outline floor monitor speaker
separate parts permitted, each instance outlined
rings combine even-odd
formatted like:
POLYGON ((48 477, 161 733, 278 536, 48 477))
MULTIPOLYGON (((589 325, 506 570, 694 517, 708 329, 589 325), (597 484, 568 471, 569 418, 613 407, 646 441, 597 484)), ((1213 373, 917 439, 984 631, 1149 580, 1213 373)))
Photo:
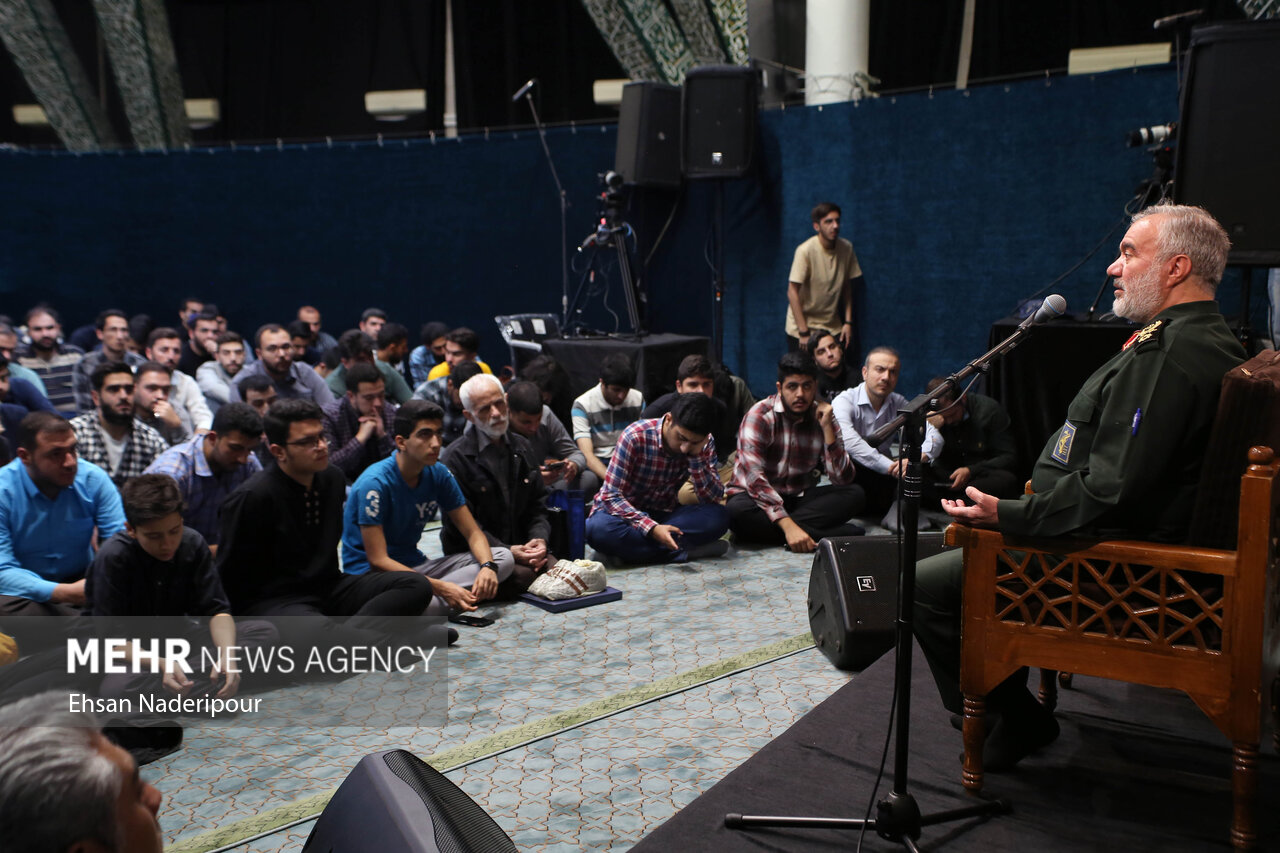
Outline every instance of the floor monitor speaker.
POLYGON ((691 178, 735 178, 745 176, 752 162, 756 130, 758 72, 748 67, 728 66, 704 66, 691 69, 686 75, 683 100, 682 159, 685 176, 691 178))
POLYGON ((649 82, 634 82, 624 86, 620 108, 614 170, 623 176, 626 184, 643 187, 676 188, 681 184, 680 154, 681 92, 678 86, 649 82))
POLYGON ((1252 21, 1200 27, 1192 32, 1178 128, 1174 193, 1180 203, 1202 205, 1224 225, 1232 241, 1230 260, 1236 264, 1280 266, 1280 216, 1275 215, 1272 203, 1280 194, 1280 169, 1275 168, 1275 144, 1280 135, 1280 21, 1252 21))
MULTIPOLYGON (((898 583, 898 539, 893 536, 859 536, 855 537, 831 537, 820 540, 811 571, 808 596, 809 623, 816 646, 837 668, 848 670, 862 670, 894 646, 898 583)), ((917 545, 917 558, 932 556, 945 549, 942 532, 919 533, 917 545)))
POLYGON ((303 849, 305 853, 366 853, 371 850, 404 853, 429 853, 437 850, 452 853, 512 853, 518 848, 490 816, 446 777, 406 750, 391 750, 365 756, 339 787, 319 818, 303 849))

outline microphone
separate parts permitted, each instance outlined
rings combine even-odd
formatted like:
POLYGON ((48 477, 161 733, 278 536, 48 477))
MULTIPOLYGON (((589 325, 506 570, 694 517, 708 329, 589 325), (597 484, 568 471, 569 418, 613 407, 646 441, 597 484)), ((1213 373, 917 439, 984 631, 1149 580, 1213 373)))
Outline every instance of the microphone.
POLYGON ((520 101, 518 100, 525 95, 537 84, 537 78, 531 78, 510 98, 513 103, 520 101))
POLYGON ((1066 301, 1061 295, 1053 294, 1044 299, 1039 308, 1019 325, 1018 329, 1025 329, 1032 325, 1038 324, 1063 314, 1066 309, 1066 301))
POLYGON ((1205 13, 1205 9, 1202 8, 1175 14, 1157 19, 1153 23, 1153 30, 1160 31, 1171 27, 1189 24, 1201 16, 1205 13))

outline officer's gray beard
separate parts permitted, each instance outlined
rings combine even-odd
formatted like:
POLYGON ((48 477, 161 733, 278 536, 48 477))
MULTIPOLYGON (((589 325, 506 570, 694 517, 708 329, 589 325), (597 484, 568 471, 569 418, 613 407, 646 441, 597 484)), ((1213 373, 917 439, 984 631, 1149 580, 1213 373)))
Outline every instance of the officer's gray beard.
POLYGON ((1151 266, 1141 277, 1123 280, 1123 295, 1114 299, 1112 311, 1117 316, 1139 323, 1147 323, 1159 313, 1162 301, 1160 290, 1156 285, 1157 267, 1151 266))

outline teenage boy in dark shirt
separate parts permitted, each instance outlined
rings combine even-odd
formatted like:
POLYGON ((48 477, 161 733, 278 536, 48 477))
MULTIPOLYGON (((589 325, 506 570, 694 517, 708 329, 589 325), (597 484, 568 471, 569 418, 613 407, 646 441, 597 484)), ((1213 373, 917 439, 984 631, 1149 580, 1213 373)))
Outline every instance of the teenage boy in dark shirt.
POLYGON ((184 501, 175 480, 165 474, 143 474, 126 482, 122 490, 126 526, 102 544, 87 574, 86 595, 90 615, 109 619, 130 617, 123 635, 186 639, 192 647, 188 663, 215 660, 207 673, 186 673, 174 660, 161 660, 162 672, 106 676, 100 689, 103 697, 121 697, 162 690, 179 695, 214 693, 221 699, 235 696, 241 683, 238 661, 244 652, 232 649, 271 643, 277 635, 271 624, 259 620, 235 624, 221 583, 213 567, 212 555, 201 534, 183 524, 184 501))

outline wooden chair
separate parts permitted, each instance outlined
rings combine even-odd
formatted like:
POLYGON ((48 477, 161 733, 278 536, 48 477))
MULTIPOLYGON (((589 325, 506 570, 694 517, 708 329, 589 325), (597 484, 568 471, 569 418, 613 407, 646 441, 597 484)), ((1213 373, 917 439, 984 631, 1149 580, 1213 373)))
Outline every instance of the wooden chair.
POLYGON ((1237 542, 1234 550, 1173 546, 1135 541, 1115 541, 1083 545, 1078 542, 1014 542, 993 531, 952 524, 947 531, 948 544, 964 546, 964 570, 961 688, 964 694, 964 786, 974 793, 982 788, 985 695, 1023 665, 1184 690, 1232 742, 1234 752, 1232 845, 1249 850, 1255 839, 1253 810, 1264 691, 1263 660, 1276 657, 1275 628, 1280 611, 1276 572, 1276 520, 1280 490, 1275 487, 1280 464, 1270 448, 1254 447, 1240 485, 1237 542))

